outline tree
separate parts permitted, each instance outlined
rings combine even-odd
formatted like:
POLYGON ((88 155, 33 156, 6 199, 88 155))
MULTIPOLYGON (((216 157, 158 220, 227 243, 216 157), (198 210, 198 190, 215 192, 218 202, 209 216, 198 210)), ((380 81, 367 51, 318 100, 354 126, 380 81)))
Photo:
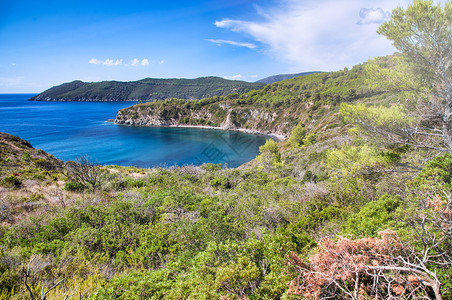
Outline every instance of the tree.
POLYGON ((417 0, 405 10, 399 6, 392 13, 391 20, 385 23, 378 29, 378 33, 393 41, 394 46, 403 53, 412 64, 415 72, 420 74, 432 92, 427 108, 431 111, 430 120, 439 122, 440 128, 431 131, 442 135, 445 147, 452 151, 452 139, 451 128, 452 114, 451 110, 452 92, 451 67, 452 49, 452 2, 448 1, 443 7, 433 4, 432 0, 417 0), (435 112, 437 108, 441 109, 435 112))
POLYGON ((292 148, 302 147, 301 146, 303 145, 303 140, 306 136, 306 130, 304 125, 302 122, 298 122, 300 123, 295 127, 290 136, 289 141, 288 141, 292 148))
POLYGON ((260 154, 257 158, 257 160, 267 166, 281 166, 282 163, 281 154, 279 151, 279 147, 277 142, 271 139, 268 139, 265 144, 259 147, 259 150, 260 154))
MULTIPOLYGON (((381 25, 377 32, 393 41, 394 46, 401 52, 401 57, 396 55, 388 68, 383 67, 381 61, 373 61, 366 70, 376 84, 393 92, 409 91, 416 96, 413 104, 410 100, 400 103, 406 110, 404 115, 397 114, 397 118, 375 119, 368 117, 369 112, 376 117, 376 113, 361 109, 353 111, 350 107, 343 107, 355 122, 368 131, 394 143, 435 150, 452 152, 452 113, 451 109, 452 93, 451 67, 452 47, 452 2, 448 1, 444 6, 436 5, 430 0, 416 0, 406 9, 399 7, 394 10, 390 20, 381 25)), ((403 111, 402 107, 394 107, 399 112, 403 111)))
MULTIPOLYGON (((44 269, 49 265, 49 262, 41 258, 36 256, 32 256, 26 268, 22 265, 23 278, 24 284, 29 294, 31 300, 35 300, 36 299, 33 293, 33 285, 31 288, 28 281, 31 277, 35 283, 37 280, 37 273, 44 269), (35 269, 34 273, 31 269, 32 264, 35 269)), ((58 285, 64 281, 64 278, 59 280, 54 280, 56 279, 51 280, 50 285, 42 283, 41 292, 41 300, 47 300, 47 296, 51 290, 55 289, 58 285)), ((64 299, 68 299, 67 295, 64 299)))
POLYGON ((93 191, 100 187, 105 176, 105 172, 101 168, 100 166, 95 164, 91 162, 87 156, 78 157, 75 161, 68 161, 65 167, 68 172, 68 176, 73 180, 78 183, 80 183, 83 187, 91 189, 93 191))

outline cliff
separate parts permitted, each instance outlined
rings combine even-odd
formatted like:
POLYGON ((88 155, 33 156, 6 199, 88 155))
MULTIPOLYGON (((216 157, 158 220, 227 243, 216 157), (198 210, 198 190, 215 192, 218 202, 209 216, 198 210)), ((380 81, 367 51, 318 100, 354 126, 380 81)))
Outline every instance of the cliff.
POLYGON ((250 107, 230 108, 228 104, 224 103, 218 103, 194 110, 188 108, 180 105, 175 105, 163 107, 157 103, 147 103, 138 105, 118 111, 115 121, 116 124, 135 126, 151 126, 178 127, 203 127, 232 130, 237 130, 252 133, 271 135, 280 140, 284 140, 290 131, 287 122, 277 122, 277 120, 283 120, 290 117, 283 113, 273 113, 250 107))

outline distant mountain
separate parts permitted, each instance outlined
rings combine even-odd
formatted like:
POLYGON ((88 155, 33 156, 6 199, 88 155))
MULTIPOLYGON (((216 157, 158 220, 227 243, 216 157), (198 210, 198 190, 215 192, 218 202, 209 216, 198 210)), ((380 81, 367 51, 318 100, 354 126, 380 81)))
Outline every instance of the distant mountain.
POLYGON ((137 81, 128 82, 110 81, 87 83, 78 80, 56 86, 49 89, 29 99, 32 101, 114 101, 161 100, 170 98, 189 99, 199 99, 236 93, 241 94, 254 89, 261 89, 265 84, 261 83, 251 83, 242 81, 228 80, 218 77, 202 77, 195 79, 156 79, 148 78, 137 81))
POLYGON ((292 74, 282 74, 270 76, 260 80, 256 81, 256 83, 270 84, 280 81, 290 79, 301 76, 304 76, 317 73, 323 73, 319 71, 313 71, 311 72, 307 72, 292 74))

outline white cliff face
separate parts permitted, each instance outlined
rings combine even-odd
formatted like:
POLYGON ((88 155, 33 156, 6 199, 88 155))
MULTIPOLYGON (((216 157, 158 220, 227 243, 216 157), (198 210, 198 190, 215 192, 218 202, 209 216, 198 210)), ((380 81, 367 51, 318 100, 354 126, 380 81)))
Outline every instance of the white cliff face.
POLYGON ((226 129, 233 129, 237 127, 232 123, 231 118, 231 109, 229 109, 225 120, 220 124, 220 127, 226 129))

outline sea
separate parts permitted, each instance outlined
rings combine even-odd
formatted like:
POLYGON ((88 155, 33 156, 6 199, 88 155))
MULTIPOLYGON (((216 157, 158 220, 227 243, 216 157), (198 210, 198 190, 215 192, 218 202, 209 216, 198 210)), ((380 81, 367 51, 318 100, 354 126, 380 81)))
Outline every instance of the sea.
POLYGON ((92 162, 104 165, 112 165, 146 167, 165 167, 189 165, 201 165, 205 163, 220 163, 228 167, 234 168, 255 158, 259 152, 259 146, 263 145, 269 137, 233 131, 195 128, 141 127, 117 125, 108 120, 114 119, 118 110, 136 104, 136 102, 53 102, 27 101, 36 94, 0 94, 0 131, 17 136, 28 141, 36 148, 41 149, 64 161, 74 160, 78 157, 87 156, 92 162))

